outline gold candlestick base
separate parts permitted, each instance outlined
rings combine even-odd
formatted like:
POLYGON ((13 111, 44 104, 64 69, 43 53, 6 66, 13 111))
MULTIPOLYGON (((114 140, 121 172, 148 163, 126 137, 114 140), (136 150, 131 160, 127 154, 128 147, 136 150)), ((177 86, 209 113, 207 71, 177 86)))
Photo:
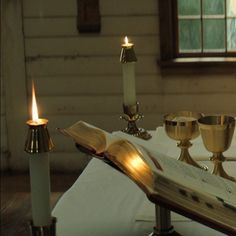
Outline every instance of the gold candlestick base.
POLYGON ((33 221, 30 221, 30 230, 31 236, 56 236, 56 225, 57 219, 54 217, 52 217, 52 221, 50 225, 42 226, 35 226, 33 225, 33 221))
POLYGON ((147 140, 151 138, 151 136, 145 129, 137 127, 136 122, 142 118, 143 118, 143 115, 140 115, 138 111, 139 105, 137 102, 135 105, 127 106, 123 104, 123 107, 124 113, 120 118, 125 120, 126 122, 127 120, 127 127, 121 131, 130 134, 134 136, 142 139, 147 140))

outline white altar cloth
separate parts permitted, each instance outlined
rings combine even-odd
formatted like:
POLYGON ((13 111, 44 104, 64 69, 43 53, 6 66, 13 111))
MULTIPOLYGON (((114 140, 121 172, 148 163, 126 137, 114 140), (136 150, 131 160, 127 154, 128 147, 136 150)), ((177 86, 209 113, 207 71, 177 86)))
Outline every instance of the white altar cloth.
MULTIPOLYGON (((101 161, 93 158, 88 165, 70 189, 60 198, 53 211, 53 216, 57 217, 57 236, 140 236, 149 235, 154 225, 154 205, 148 201, 145 194, 127 177, 101 161)), ((191 235, 192 236, 206 235, 211 236, 219 236, 223 234, 189 219, 176 214, 172 212, 172 223, 176 231, 185 236, 191 235)), ((148 141, 144 141, 140 140, 140 142, 145 142, 152 149, 158 148, 158 152, 162 151, 174 158, 178 157, 180 150, 176 146, 176 142, 168 138, 165 133, 163 128, 159 128, 155 131, 152 131, 153 138, 148 141)), ((193 141, 193 147, 189 150, 192 156, 198 159, 207 160, 210 155, 204 148, 200 137, 193 141)), ((236 161, 227 161, 224 165, 229 174, 236 177, 236 161)), ((236 157, 236 135, 234 135, 233 141, 229 150, 225 152, 225 156, 236 157)), ((205 163, 211 168, 213 167, 209 161, 202 161, 205 163)), ((80 154, 78 153, 78 159, 80 154)))

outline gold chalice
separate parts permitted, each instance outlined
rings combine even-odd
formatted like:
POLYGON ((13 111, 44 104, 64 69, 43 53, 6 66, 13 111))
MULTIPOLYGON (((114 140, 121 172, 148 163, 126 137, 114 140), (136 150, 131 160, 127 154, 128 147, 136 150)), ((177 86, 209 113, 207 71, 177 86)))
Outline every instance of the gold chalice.
POLYGON ((206 170, 209 169, 205 166, 202 166, 198 164, 195 160, 193 160, 189 153, 188 149, 192 146, 192 143, 189 141, 199 136, 199 129, 197 120, 204 116, 200 113, 193 112, 187 111, 181 111, 179 112, 173 113, 165 115, 164 118, 165 130, 167 134, 170 138, 180 142, 177 145, 181 150, 180 156, 179 156, 178 160, 182 161, 189 164, 202 169, 206 170))
POLYGON ((228 175, 225 171, 223 167, 223 162, 226 160, 222 153, 230 147, 235 127, 235 121, 234 117, 223 115, 214 115, 212 116, 207 116, 203 117, 198 120, 200 132, 202 137, 205 148, 209 151, 213 153, 213 155, 210 159, 214 164, 214 168, 212 173, 233 181, 236 181, 236 179, 228 175))

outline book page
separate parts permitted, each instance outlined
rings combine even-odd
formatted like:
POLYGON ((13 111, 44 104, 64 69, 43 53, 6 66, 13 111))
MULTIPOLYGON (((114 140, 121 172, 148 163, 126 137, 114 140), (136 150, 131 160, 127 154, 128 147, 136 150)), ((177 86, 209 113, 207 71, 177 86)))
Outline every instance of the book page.
POLYGON ((115 136, 116 135, 131 141, 133 143, 144 153, 145 160, 152 170, 165 177, 185 186, 203 193, 207 193, 225 200, 232 205, 236 207, 236 183, 218 176, 212 174, 204 170, 192 166, 183 162, 177 160, 165 155, 166 150, 161 148, 158 149, 158 145, 156 150, 148 144, 148 142, 137 138, 130 135, 119 132, 116 132, 115 136), (157 161, 163 170, 164 171, 160 171, 160 169, 156 168, 155 164, 153 161, 154 158, 157 161))
POLYGON ((146 154, 144 155, 146 159, 152 159, 153 157, 157 160, 163 171, 160 171, 160 169, 151 167, 153 171, 163 175, 167 178, 172 180, 182 185, 200 192, 204 193, 204 192, 215 196, 225 200, 226 201, 236 207, 236 183, 218 176, 212 174, 204 170, 192 166, 169 157, 161 153, 150 151, 145 148, 146 147, 141 147, 141 151, 146 154))
POLYGON ((110 134, 106 132, 91 125, 87 123, 82 121, 78 121, 78 122, 71 126, 65 129, 59 129, 62 133, 69 136, 74 139, 75 142, 80 145, 84 147, 97 154, 103 153, 106 148, 107 144, 107 140, 106 136, 110 134))

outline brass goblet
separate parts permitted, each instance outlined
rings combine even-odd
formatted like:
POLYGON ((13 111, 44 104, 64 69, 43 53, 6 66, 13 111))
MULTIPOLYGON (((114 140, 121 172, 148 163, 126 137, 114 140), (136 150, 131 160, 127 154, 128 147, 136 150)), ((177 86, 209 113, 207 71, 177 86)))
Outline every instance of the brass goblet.
POLYGON ((214 167, 212 173, 236 182, 236 179, 228 175, 225 171, 223 167, 223 162, 225 161, 225 157, 222 153, 230 147, 235 127, 235 121, 234 117, 223 115, 215 115, 211 116, 207 116, 203 117, 198 120, 200 132, 202 137, 205 148, 209 151, 213 153, 213 156, 209 159, 214 162, 214 167))
POLYGON ((170 138, 180 142, 177 145, 181 150, 180 156, 179 156, 178 160, 182 161, 196 167, 206 170, 209 169, 205 166, 202 166, 198 164, 195 160, 193 160, 188 150, 192 145, 193 144, 189 141, 199 136, 199 129, 197 120, 204 116, 200 113, 199 113, 188 111, 181 111, 179 112, 173 113, 165 115, 164 118, 165 130, 167 134, 170 138))

